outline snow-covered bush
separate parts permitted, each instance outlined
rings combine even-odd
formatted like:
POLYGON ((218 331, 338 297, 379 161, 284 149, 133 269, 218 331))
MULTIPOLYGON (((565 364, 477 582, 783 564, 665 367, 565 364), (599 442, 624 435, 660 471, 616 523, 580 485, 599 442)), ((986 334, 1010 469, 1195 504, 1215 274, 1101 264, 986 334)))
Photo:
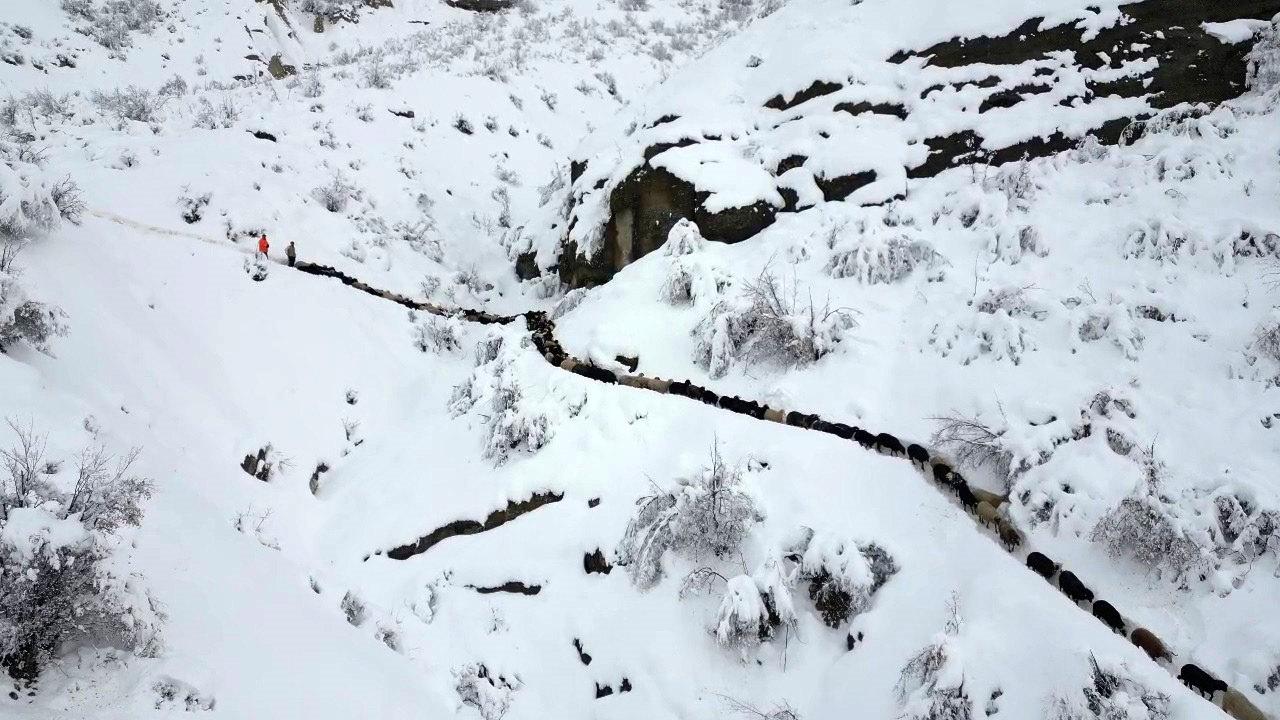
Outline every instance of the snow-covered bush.
POLYGON ((793 366, 811 363, 834 351, 850 329, 857 326, 854 312, 844 308, 832 308, 828 302, 819 307, 810 297, 807 302, 800 302, 798 287, 794 284, 789 287, 766 269, 737 296, 717 302, 693 331, 695 338, 694 360, 714 377, 722 377, 735 362, 743 361, 793 366))
POLYGON ((643 590, 654 586, 664 575, 663 558, 668 551, 694 560, 728 557, 738 550, 751 526, 764 518, 752 497, 743 486, 744 467, 726 465, 717 447, 713 449, 710 463, 693 476, 677 479, 678 488, 638 499, 640 510, 630 522, 618 547, 619 564, 624 565, 634 584, 643 590))
POLYGON ((809 596, 825 623, 833 628, 863 612, 869 607, 873 596, 898 570, 896 562, 884 548, 874 542, 861 544, 830 533, 815 534, 812 530, 804 527, 801 539, 788 553, 799 558, 798 579, 807 582, 809 596))
POLYGON ((239 108, 230 96, 223 96, 216 104, 205 97, 201 96, 197 100, 192 113, 194 127, 212 130, 231 128, 239 118, 239 108))
POLYGON ((106 93, 95 91, 91 100, 105 112, 115 117, 118 123, 129 121, 155 123, 160 121, 162 111, 170 96, 156 94, 149 90, 130 85, 125 91, 118 88, 106 93))
POLYGON ((960 654, 955 647, 961 623, 954 595, 950 605, 950 616, 942 632, 908 661, 902 670, 895 689, 903 709, 900 717, 912 720, 972 720, 973 702, 964 690, 964 677, 960 654))
POLYGON ((132 45, 131 34, 135 32, 149 33, 165 18, 165 13, 155 0, 107 0, 101 3, 90 0, 62 0, 61 8, 80 23, 76 30, 103 46, 117 53, 132 45))
POLYGON ((715 631, 718 641, 723 645, 729 647, 744 647, 753 645, 769 636, 771 629, 769 614, 755 580, 749 575, 741 575, 728 579, 726 590, 719 609, 715 631))
POLYGON ((366 605, 359 597, 350 591, 346 591, 340 602, 340 607, 348 623, 354 626, 361 626, 368 618, 369 613, 366 605))
POLYGON ((508 678, 503 675, 494 676, 483 663, 471 663, 454 670, 455 689, 462 705, 467 705, 476 709, 483 720, 500 720, 509 710, 515 692, 523 686, 519 677, 508 678))
POLYGON ((82 642, 106 644, 147 655, 158 648, 158 629, 163 618, 146 595, 137 576, 126 573, 124 547, 116 535, 122 527, 139 525, 143 517, 142 503, 151 495, 151 482, 131 473, 138 451, 116 458, 102 448, 88 448, 79 455, 74 478, 67 482, 57 477, 61 464, 47 459, 45 438, 9 420, 15 443, 0 452, 0 665, 16 678, 35 678, 43 665, 69 646, 82 642))
POLYGON ((332 22, 344 21, 351 22, 357 22, 361 8, 375 6, 377 1, 361 0, 302 0, 298 6, 299 10, 321 16, 332 22))
POLYGON ((576 416, 586 399, 570 401, 545 388, 527 388, 521 381, 516 367, 522 354, 532 352, 529 338, 522 338, 516 348, 503 335, 494 335, 478 343, 476 349, 476 368, 468 380, 455 388, 449 403, 449 409, 456 418, 478 407, 483 409, 477 413, 484 423, 484 440, 483 455, 501 465, 518 452, 537 452, 554 437, 556 426, 564 419, 576 416))
POLYGON ((67 335, 69 329, 66 322, 66 313, 56 306, 30 298, 24 286, 20 283, 21 269, 15 262, 24 243, 9 239, 0 239, 0 353, 19 342, 24 342, 40 352, 50 354, 50 343, 54 338, 67 335))
POLYGON ((211 202, 212 193, 193 194, 185 187, 184 192, 178 197, 177 203, 182 209, 182 219, 188 224, 193 224, 202 220, 204 208, 211 202))
POLYGON ((1262 31, 1246 58, 1247 63, 1246 84, 1251 91, 1264 93, 1280 86, 1280 22, 1273 21, 1269 27, 1262 31))
POLYGON ((1048 309, 1030 300, 1025 296, 1030 287, 1002 287, 991 289, 975 304, 975 308, 981 313, 992 314, 1003 312, 1012 317, 1028 317, 1038 320, 1044 319, 1048 314, 1048 309))
POLYGON ((461 325, 457 318, 426 314, 413 325, 413 339, 415 347, 425 353, 436 353, 453 352, 460 348, 459 336, 461 331, 461 325))
POLYGON ((827 263, 826 270, 834 278, 854 278, 867 285, 894 283, 904 278, 918 267, 933 267, 944 262, 943 257, 926 241, 901 235, 884 238, 864 234, 855 247, 836 250, 827 263))
POLYGON ((1170 697, 1164 693, 1151 690, 1129 676, 1123 664, 1119 669, 1104 669, 1091 653, 1091 682, 1082 688, 1082 698, 1055 696, 1050 700, 1048 720, 1167 720, 1170 716, 1169 709, 1170 697))
POLYGON ((986 357, 996 361, 1007 360, 1016 365, 1020 365, 1023 354, 1038 349, 1030 335, 1018 318, 1001 308, 992 313, 979 312, 965 318, 940 322, 931 328, 927 343, 943 357, 955 357, 962 365, 968 365, 979 358, 986 357))
POLYGON ((1191 535, 1183 511, 1167 496, 1164 488, 1167 471, 1164 465, 1145 452, 1139 461, 1143 464, 1144 481, 1104 517, 1093 529, 1091 539, 1102 544, 1113 557, 1126 557, 1154 571, 1170 573, 1174 581, 1184 585, 1195 575, 1206 574, 1212 563, 1210 554, 1191 535))
POLYGON ((1112 297, 1108 302, 1088 301, 1073 297, 1064 302, 1071 310, 1073 336, 1086 343, 1107 339, 1129 360, 1136 360, 1145 342, 1145 338, 1132 307, 1117 297, 1112 297))
POLYGON ((342 212, 352 199, 359 199, 362 194, 356 186, 350 182, 340 173, 335 173, 330 183, 314 188, 312 192, 312 197, 322 204, 325 209, 334 213, 342 212))

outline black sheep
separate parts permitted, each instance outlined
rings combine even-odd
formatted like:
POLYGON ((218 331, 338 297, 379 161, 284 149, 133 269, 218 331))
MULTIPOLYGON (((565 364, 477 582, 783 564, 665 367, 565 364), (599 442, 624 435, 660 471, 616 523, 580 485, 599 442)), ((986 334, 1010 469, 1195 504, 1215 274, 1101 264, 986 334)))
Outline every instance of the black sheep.
POLYGON ((949 486, 952 470, 950 466, 943 463, 934 464, 932 472, 935 480, 940 484, 949 486))
POLYGON ((768 406, 761 403, 755 403, 751 413, 753 418, 764 420, 769 409, 768 406))
POLYGON ((831 424, 824 420, 819 419, 810 425, 810 429, 820 432, 830 432, 829 428, 833 426, 831 424))
POLYGON ((907 447, 906 452, 911 461, 918 463, 923 467, 927 464, 930 458, 928 451, 920 445, 912 443, 907 447))
POLYGON ((796 427, 807 427, 807 416, 796 411, 790 411, 786 413, 785 420, 785 424, 796 427))
POLYGON ((1114 631, 1124 634, 1124 623, 1123 619, 1117 610, 1108 602, 1104 600, 1098 600, 1093 603, 1092 609, 1093 615, 1114 631))
POLYGON ((1082 583, 1078 577, 1071 571, 1064 571, 1059 575, 1058 582, 1059 588, 1071 599, 1076 603, 1083 602, 1092 602, 1094 598, 1094 593, 1082 583))
POLYGON ((875 437, 875 445, 878 451, 883 453, 887 452, 894 455, 905 454, 905 449, 902 443, 894 436, 888 433, 881 433, 875 437))
POLYGON ((705 404, 716 406, 720 397, 712 391, 704 388, 701 392, 701 401, 705 404))
POLYGON ((965 483, 962 482, 956 486, 957 494, 962 505, 967 510, 972 511, 976 510, 978 500, 976 497, 965 483))
POLYGON ((1039 552, 1032 552, 1028 555, 1026 563, 1029 568, 1047 580, 1057 571, 1059 566, 1045 555, 1039 552))
POLYGON ((875 437, 865 430, 857 429, 854 434, 854 440, 866 448, 870 449, 875 442, 875 437))
POLYGON ((1194 664, 1184 664, 1177 678, 1193 690, 1205 697, 1212 699, 1216 691, 1225 691, 1229 688, 1226 683, 1216 678, 1194 664))
POLYGON ((574 367, 572 372, 588 378, 602 382, 616 384, 617 380, 615 374, 608 370, 585 364, 579 364, 574 367))
POLYGON ((848 425, 840 423, 834 423, 831 432, 841 438, 847 440, 852 439, 854 434, 854 428, 848 425))

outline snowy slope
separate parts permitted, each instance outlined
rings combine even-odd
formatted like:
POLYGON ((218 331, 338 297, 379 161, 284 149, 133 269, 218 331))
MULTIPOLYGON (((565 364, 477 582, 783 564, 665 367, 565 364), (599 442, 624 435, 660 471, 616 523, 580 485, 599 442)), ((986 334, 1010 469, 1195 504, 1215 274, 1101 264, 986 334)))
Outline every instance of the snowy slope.
MULTIPOLYGON (((1124 148, 1087 147, 1025 164, 952 169, 928 178, 907 178, 920 139, 964 127, 980 97, 948 97, 914 137, 881 115, 848 128, 799 117, 835 137, 803 148, 808 175, 877 168, 878 184, 831 203, 805 178, 812 205, 733 245, 689 240, 690 254, 649 253, 586 293, 517 266, 532 250, 545 271, 568 234, 597 231, 609 218, 608 194, 653 144, 696 130, 722 139, 671 150, 669 170, 739 160, 711 174, 713 212, 777 193, 761 157, 775 164, 814 136, 756 124, 756 106, 809 85, 817 67, 870 68, 865 85, 915 92, 936 80, 917 60, 883 69, 885 56, 962 36, 1007 32, 1029 17, 1116 23, 1116 3, 837 3, 537 2, 486 16, 423 0, 361 10, 359 23, 321 23, 299 6, 233 0, 161 2, 165 15, 114 52, 75 30, 88 22, 51 2, 0 16, 0 84, 14 99, 6 136, 43 149, 45 176, 74 178, 88 205, 82 220, 34 237, 21 256, 25 292, 65 309, 71 331, 45 354, 18 342, 0 356, 0 414, 48 431, 51 457, 70 458, 88 443, 143 448, 137 469, 157 483, 141 526, 125 531, 118 558, 142 577, 166 618, 154 658, 106 647, 78 646, 0 706, 5 718, 133 718, 207 712, 213 717, 696 718, 790 705, 801 718, 919 717, 932 689, 961 689, 972 717, 1085 717, 1092 661, 1134 683, 1109 701, 1145 718, 1140 688, 1174 719, 1222 714, 1023 565, 909 465, 820 433, 745 418, 684 399, 589 381, 547 365, 529 343, 524 319, 501 325, 441 321, 457 336, 421 350, 419 331, 435 321, 342 283, 270 263, 263 282, 250 279, 256 236, 268 232, 276 261, 291 240, 304 258, 414 298, 505 313, 556 307, 558 337, 573 355, 616 368, 615 356, 639 356, 640 373, 692 379, 718 390, 922 440, 952 411, 986 419, 1025 468, 1009 477, 966 467, 969 479, 1011 496, 1010 516, 1029 540, 1165 641, 1276 716, 1275 549, 1248 561, 1223 550, 1202 579, 1147 571, 1092 539, 1094 527, 1158 465, 1161 488, 1189 532, 1220 537, 1219 498, 1244 500, 1253 516, 1280 508, 1270 476, 1276 367, 1253 340, 1274 318, 1270 263, 1280 247, 1276 65, 1264 65, 1246 97, 1157 124, 1124 148), (806 527, 820 540, 811 553, 875 543, 898 567, 853 620, 828 627, 802 581, 787 590, 797 618, 771 641, 724 648, 714 636, 726 582, 686 593, 681 581, 702 567, 734 582, 781 562, 806 527), (760 517, 731 556, 667 556, 662 580, 638 589, 617 549, 640 504, 698 474, 713 450, 736 467, 760 517), (721 356, 717 371, 697 360, 707 318, 768 266, 799 296, 857 311, 857 325, 821 360, 798 368, 721 356), (157 94, 155 118, 127 120, 93 94, 133 85, 157 94), (933 643, 946 650, 939 677, 913 684, 903 666, 933 643), (702 284, 689 305, 667 303, 662 287, 682 268, 702 284), (266 483, 240 469, 241 458, 270 443, 278 472, 266 483), (508 449, 494 426, 522 422, 536 440, 508 449), (276 54, 298 74, 273 81, 265 62, 276 54), (585 571, 595 550, 612 571, 585 571), (752 54, 765 81, 740 72, 752 54), (586 158, 586 173, 571 181, 570 161, 586 158), (668 113, 680 119, 627 133, 668 113), (492 526, 456 534, 459 520, 492 526), (1089 435, 1058 444, 1084 422, 1089 435)), ((1243 42, 1275 29, 1258 22, 1214 30, 1243 42)), ((1096 104, 1120 117, 1150 104, 1120 97, 1096 104)), ((983 113, 984 132, 1026 129, 983 113)), ((1063 59, 1060 83, 1087 72, 1063 59)))

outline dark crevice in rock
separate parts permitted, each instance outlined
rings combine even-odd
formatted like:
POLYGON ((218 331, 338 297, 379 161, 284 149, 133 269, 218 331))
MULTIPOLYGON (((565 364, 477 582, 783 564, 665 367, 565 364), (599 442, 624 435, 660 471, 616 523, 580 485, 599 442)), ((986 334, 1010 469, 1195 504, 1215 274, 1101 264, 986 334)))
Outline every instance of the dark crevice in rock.
MULTIPOLYGON (((996 165, 1017 161, 1026 158, 1031 159, 1044 157, 1075 148, 1083 138, 1068 137, 1059 131, 1045 137, 1036 137, 993 151, 980 149, 981 139, 973 130, 965 130, 949 136, 925 140, 931 152, 924 164, 908 169, 908 178, 931 177, 949 168, 976 162, 983 162, 996 165)), ((1105 122, 1100 126, 1087 131, 1085 135, 1094 137, 1103 144, 1117 144, 1133 122, 1145 118, 1141 116, 1137 118, 1121 118, 1105 122)), ((1134 139, 1132 131, 1128 139, 1134 139)))
POLYGON ((779 162, 775 171, 775 175, 780 175, 788 171, 797 167, 802 167, 808 159, 805 155, 793 154, 784 158, 779 162))
POLYGON ((651 129, 660 125, 673 122, 679 119, 679 115, 666 114, 646 126, 646 128, 651 129))
POLYGON ((993 93, 983 100, 978 109, 979 114, 984 113, 992 109, 1013 107, 1029 95, 1041 94, 1049 91, 1052 86, 1040 84, 1024 84, 1011 89, 1001 90, 993 93))
POLYGON ((675 148, 686 147, 694 145, 699 142, 692 138, 684 138, 677 141, 669 142, 657 143, 646 148, 643 153, 643 157, 647 161, 668 150, 675 148))
POLYGON ((397 560, 404 560, 424 552, 444 540, 455 536, 476 534, 497 528, 531 511, 548 504, 560 501, 564 497, 562 493, 546 492, 535 493, 527 500, 509 502, 505 508, 491 512, 483 522, 472 520, 457 520, 442 526, 413 542, 393 548, 386 553, 387 557, 397 560))
POLYGON ((781 94, 774 96, 765 102, 764 107, 776 110, 785 110, 799 105, 812 99, 835 92, 843 88, 843 84, 822 80, 815 80, 810 86, 797 93, 789 100, 781 94))

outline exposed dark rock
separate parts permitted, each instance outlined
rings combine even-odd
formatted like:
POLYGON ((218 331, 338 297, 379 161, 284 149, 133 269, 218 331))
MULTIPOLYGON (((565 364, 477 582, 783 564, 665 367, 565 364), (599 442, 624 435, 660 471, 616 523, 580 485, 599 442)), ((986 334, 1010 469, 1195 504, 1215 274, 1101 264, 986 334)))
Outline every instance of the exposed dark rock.
POLYGON ((612 571, 612 566, 607 560, 601 550, 598 547, 594 552, 584 554, 584 571, 588 574, 598 573, 599 574, 608 574, 612 571))
POLYGON ((599 497, 589 499, 587 503, 589 508, 593 508, 598 507, 601 501, 599 497))
POLYGON ((540 272, 536 262, 536 251, 528 251, 517 256, 515 263, 515 272, 519 280, 524 281, 534 279, 538 277, 540 272))
POLYGON ((481 594, 507 593, 518 594, 529 596, 537 595, 543 588, 539 585, 527 585, 520 581, 509 581, 497 586, 475 586, 473 585, 467 586, 481 594))
POLYGON ((679 119, 679 116, 670 114, 665 114, 645 127, 651 129, 660 125, 669 123, 679 119))
POLYGON ((773 222, 777 209, 762 201, 748 206, 711 213, 702 205, 709 195, 664 169, 646 164, 636 170, 615 188, 610 196, 610 221, 606 224, 602 247, 589 259, 580 256, 574 242, 567 242, 560 259, 559 272, 561 280, 571 287, 593 286, 605 282, 626 265, 665 244, 670 229, 681 219, 688 218, 697 223, 703 236, 711 240, 731 243, 747 239, 773 222))
POLYGON ((614 694, 612 686, 607 685, 601 686, 598 682, 595 685, 595 694, 596 700, 614 694))
POLYGON ((905 120, 908 114, 906 109, 903 105, 894 103, 872 103, 865 101, 853 102, 843 102, 836 105, 834 109, 838 111, 843 111, 855 116, 868 113, 894 116, 905 120))
POLYGON ((280 54, 276 54, 271 57, 268 63, 268 70, 274 79, 279 80, 292 75, 296 74, 297 71, 295 66, 283 62, 280 54))
POLYGON ((818 97, 835 92, 843 88, 843 84, 821 80, 815 80, 810 86, 799 92, 789 99, 780 94, 773 97, 766 101, 764 107, 777 110, 786 110, 818 97))
POLYGON ((392 109, 388 108, 389 112, 394 115, 404 118, 409 119, 415 118, 415 111, 407 108, 401 109, 392 109))
POLYGON ((404 560, 426 551, 439 542, 454 536, 475 534, 496 528, 542 506, 563 500, 563 493, 548 492, 535 493, 527 500, 509 502, 505 508, 491 512, 483 522, 471 520, 457 520, 440 527, 415 541, 392 549, 386 553, 390 559, 404 560))
POLYGON ((1007 108, 1012 107, 1020 102, 1027 96, 1047 92, 1051 89, 1048 85, 1035 84, 1019 85, 1015 88, 998 91, 988 96, 980 105, 978 110, 980 114, 996 108, 1007 108))
POLYGON ((575 184, 585 171, 588 163, 584 160, 572 160, 570 163, 570 182, 575 184))
POLYGON ((475 12, 497 12, 509 9, 515 5, 515 0, 446 0, 446 3, 452 7, 475 12))
POLYGON ((775 171, 775 175, 780 175, 796 167, 802 167, 808 159, 805 155, 794 154, 784 158, 779 162, 775 171))
POLYGON ((815 176, 815 181, 821 190, 826 201, 834 201, 843 200, 860 188, 872 183, 877 178, 874 170, 869 170, 829 179, 815 176))
POLYGON ((573 645, 579 656, 580 661, 585 665, 589 665, 592 661, 592 656, 585 652, 582 642, 577 637, 573 641, 573 645))
POLYGON ((273 142, 277 142, 277 138, 274 134, 260 130, 250 130, 251 134, 256 138, 266 140, 273 142))
POLYGON ((614 360, 627 368, 628 372, 633 373, 638 369, 639 361, 639 357, 632 357, 621 355, 616 355, 614 360))
MULTIPOLYGON (((646 148, 643 153, 644 160, 648 161, 660 154, 670 149, 691 146, 699 142, 692 138, 683 138, 677 141, 657 143, 646 148)), ((597 185, 597 189, 601 186, 597 185)))

